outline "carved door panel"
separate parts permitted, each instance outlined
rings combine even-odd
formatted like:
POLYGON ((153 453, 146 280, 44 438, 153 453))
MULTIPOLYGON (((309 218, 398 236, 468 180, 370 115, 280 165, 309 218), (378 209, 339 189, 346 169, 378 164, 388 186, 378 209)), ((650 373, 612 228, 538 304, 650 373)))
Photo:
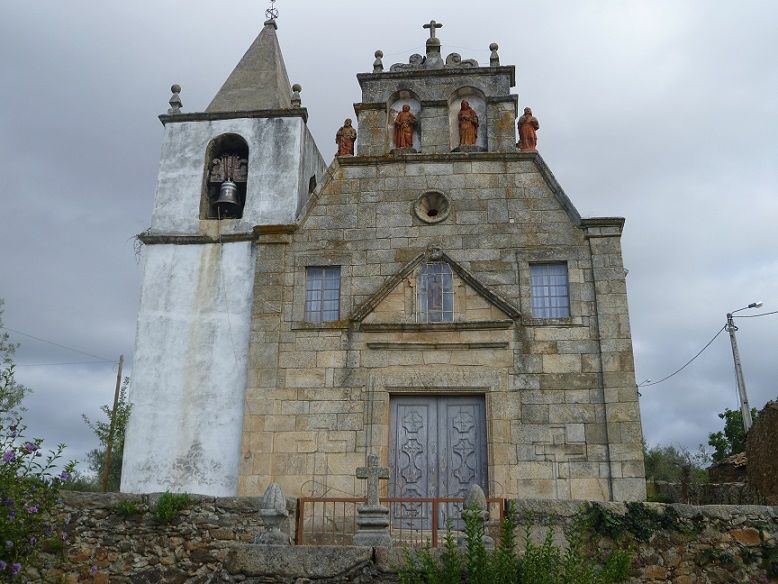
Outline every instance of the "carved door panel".
MULTIPOLYGON (((487 491, 487 469, 484 398, 476 397, 459 397, 433 396, 429 397, 398 397, 391 400, 390 464, 393 470, 390 485, 390 496, 413 498, 436 497, 464 497, 471 484, 479 484, 487 491)), ((431 504, 411 502, 393 506, 393 521, 395 526, 412 529, 431 529, 431 504)), ((461 511, 460 505, 442 506, 441 529, 445 524, 445 516, 458 517, 461 511)))

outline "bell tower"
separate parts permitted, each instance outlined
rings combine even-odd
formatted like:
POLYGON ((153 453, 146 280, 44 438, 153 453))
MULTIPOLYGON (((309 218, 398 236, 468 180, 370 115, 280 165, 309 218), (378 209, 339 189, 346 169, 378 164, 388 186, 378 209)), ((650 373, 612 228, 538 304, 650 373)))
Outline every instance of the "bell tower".
POLYGON ((236 495, 237 489, 251 322, 255 268, 261 261, 255 243, 258 226, 293 224, 310 195, 310 186, 320 182, 326 165, 307 127, 307 110, 300 105, 300 85, 291 87, 278 40, 275 15, 270 16, 260 33, 203 113, 183 112, 179 86, 174 86, 168 113, 160 116, 164 129, 160 168, 151 227, 139 237, 145 245, 142 283, 130 401, 134 404, 125 442, 122 492, 189 492, 218 496, 236 495))

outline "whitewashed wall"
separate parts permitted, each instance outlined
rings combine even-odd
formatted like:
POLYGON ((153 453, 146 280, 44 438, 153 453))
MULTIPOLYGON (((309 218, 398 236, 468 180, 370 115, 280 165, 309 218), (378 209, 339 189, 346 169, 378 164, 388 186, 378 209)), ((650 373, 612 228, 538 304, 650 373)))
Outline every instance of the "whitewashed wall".
POLYGON ((137 493, 166 491, 195 493, 217 496, 236 495, 246 379, 255 259, 254 245, 248 241, 221 245, 152 245, 146 247, 143 279, 130 398, 133 408, 126 436, 121 491, 137 493))

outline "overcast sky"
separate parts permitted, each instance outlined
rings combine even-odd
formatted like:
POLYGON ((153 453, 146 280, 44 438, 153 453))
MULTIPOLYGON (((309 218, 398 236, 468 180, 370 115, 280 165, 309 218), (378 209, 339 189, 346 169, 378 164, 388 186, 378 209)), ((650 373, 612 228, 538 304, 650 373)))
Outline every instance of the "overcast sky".
MULTIPOLYGON (((638 381, 663 378, 693 356, 724 324, 725 313, 760 299, 766 303, 759 313, 778 309, 778 3, 771 1, 586 1, 496 0, 481 2, 397 0, 389 4, 352 0, 279 0, 279 36, 291 82, 301 83, 311 130, 328 163, 335 153, 334 134, 360 98, 355 73, 371 71, 374 51, 382 48, 386 67, 424 49, 424 22, 442 21, 443 55, 453 51, 487 64, 490 42, 499 42, 502 64, 516 64, 520 108, 530 105, 540 122, 539 151, 583 216, 626 216, 623 240, 638 381)), ((265 3, 236 0, 213 2, 170 0, 115 2, 47 0, 4 4, 0 29, 0 167, 3 189, 0 213, 0 297, 6 300, 5 326, 112 361, 125 354, 131 367, 141 271, 132 237, 149 226, 163 128, 155 116, 166 111, 171 83, 182 84, 184 111, 202 111, 263 26, 265 3)), ((73 459, 97 445, 79 415, 96 416, 100 405, 111 401, 116 372, 114 363, 42 365, 96 360, 13 332, 22 346, 17 356, 19 380, 35 389, 27 401, 30 431, 51 445, 64 440, 73 459)), ((730 348, 724 332, 695 363, 668 381, 643 390, 641 405, 647 441, 695 447, 720 426, 716 413, 738 405, 730 348)), ((777 396, 778 315, 739 320, 739 340, 750 401, 756 407, 777 396)))

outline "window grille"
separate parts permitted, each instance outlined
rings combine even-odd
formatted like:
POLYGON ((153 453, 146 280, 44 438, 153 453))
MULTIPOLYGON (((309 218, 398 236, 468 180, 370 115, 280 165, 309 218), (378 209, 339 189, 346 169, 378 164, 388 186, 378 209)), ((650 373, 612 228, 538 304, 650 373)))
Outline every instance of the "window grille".
POLYGON ((311 322, 323 322, 339 320, 340 316, 340 280, 341 270, 340 266, 329 266, 327 267, 306 267, 306 276, 305 320, 311 322))
POLYGON ((417 322, 423 323, 446 322, 453 322, 453 278, 450 266, 443 262, 425 264, 419 273, 417 289, 417 322))
POLYGON ((568 273, 566 263, 549 263, 545 264, 530 264, 531 278, 532 312, 535 318, 558 318, 570 316, 568 283, 568 273))

